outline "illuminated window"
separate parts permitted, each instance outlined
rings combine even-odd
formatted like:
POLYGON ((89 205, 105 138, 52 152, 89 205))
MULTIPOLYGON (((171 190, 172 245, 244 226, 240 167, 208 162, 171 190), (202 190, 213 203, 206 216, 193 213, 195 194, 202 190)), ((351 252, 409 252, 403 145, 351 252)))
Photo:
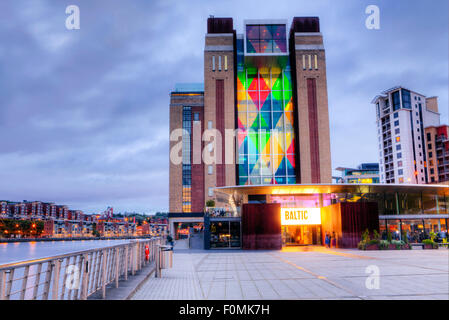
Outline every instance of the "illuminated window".
POLYGON ((396 138, 396 142, 400 142, 401 140, 400 141, 400 136, 399 136, 397 137, 396 138))

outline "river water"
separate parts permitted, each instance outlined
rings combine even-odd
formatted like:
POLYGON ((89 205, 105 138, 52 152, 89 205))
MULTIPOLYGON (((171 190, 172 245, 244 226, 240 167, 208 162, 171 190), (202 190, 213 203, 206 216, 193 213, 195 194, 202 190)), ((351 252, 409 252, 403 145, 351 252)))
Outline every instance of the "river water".
POLYGON ((85 250, 110 246, 120 244, 128 243, 131 240, 125 240, 85 240, 63 241, 39 242, 28 242, 6 243, 0 243, 0 266, 3 264, 53 256, 58 255, 85 250))

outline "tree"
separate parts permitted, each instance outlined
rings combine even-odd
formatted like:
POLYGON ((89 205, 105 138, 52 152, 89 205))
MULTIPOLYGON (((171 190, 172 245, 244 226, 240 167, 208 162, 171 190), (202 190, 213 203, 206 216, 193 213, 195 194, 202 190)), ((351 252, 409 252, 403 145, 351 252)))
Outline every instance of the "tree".
POLYGON ((215 207, 215 201, 211 199, 210 199, 206 201, 206 207, 215 207))

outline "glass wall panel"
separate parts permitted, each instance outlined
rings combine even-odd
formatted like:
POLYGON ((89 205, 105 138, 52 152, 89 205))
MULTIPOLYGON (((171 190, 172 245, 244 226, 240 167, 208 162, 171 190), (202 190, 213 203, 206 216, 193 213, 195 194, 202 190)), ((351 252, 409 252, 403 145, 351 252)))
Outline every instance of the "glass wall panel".
POLYGON ((448 200, 449 202, 449 197, 441 196, 442 195, 438 196, 438 201, 439 213, 442 214, 449 214, 449 205, 448 200))
POLYGON ((422 209, 421 194, 419 193, 398 193, 399 211, 400 214, 422 214, 422 209))
POLYGON ((425 237, 424 228, 424 224, 422 219, 418 219, 416 220, 402 220, 402 229, 407 235, 409 242, 414 243, 420 243, 425 237))
POLYGON ((241 245, 241 237, 240 226, 240 222, 236 222, 232 221, 230 223, 230 247, 240 247, 241 245))
POLYGON ((401 223, 399 219, 395 220, 388 220, 387 223, 387 230, 389 230, 392 236, 392 239, 396 240, 400 240, 401 230, 401 223))
POLYGON ((210 227, 211 234, 210 237, 210 247, 213 248, 222 248, 229 247, 230 241, 230 233, 229 224, 228 220, 223 222, 211 222, 210 227))
MULTIPOLYGON (((290 74, 290 68, 288 64, 284 69, 263 67, 259 68, 244 66, 238 73, 238 78, 240 83, 237 103, 238 115, 238 127, 241 131, 238 141, 239 158, 248 157, 249 162, 248 171, 244 168, 239 169, 239 184, 246 184, 292 184, 296 183, 295 142, 293 112, 285 112, 283 102, 286 97, 290 100, 292 87, 284 88, 282 83, 287 82, 285 74, 290 74)), ((293 104, 288 107, 293 111, 293 104)), ((256 32, 252 28, 248 32, 256 32)), ((270 33, 270 28, 264 31, 270 33)))
POLYGON ((424 214, 437 214, 437 196, 432 194, 423 194, 422 197, 423 204, 424 214))

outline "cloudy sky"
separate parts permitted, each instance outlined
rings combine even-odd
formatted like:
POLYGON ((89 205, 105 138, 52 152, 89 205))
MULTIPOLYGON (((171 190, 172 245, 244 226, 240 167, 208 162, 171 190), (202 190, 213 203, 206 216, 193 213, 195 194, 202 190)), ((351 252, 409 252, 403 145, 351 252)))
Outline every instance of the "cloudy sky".
POLYGON ((417 1, 405 0, 254 1, 168 0, 153 1, 123 0, 68 0, 1 0, 0 8, 0 199, 16 201, 33 200, 51 201, 90 213, 101 211, 112 205, 116 211, 154 212, 168 209, 168 119, 169 93, 176 82, 202 82, 204 37, 208 15, 233 17, 236 30, 241 33, 244 19, 285 18, 291 22, 293 16, 319 16, 326 49, 333 168, 340 166, 355 166, 362 162, 378 162, 378 155, 374 108, 369 101, 381 91, 399 84, 429 96, 438 96, 442 123, 448 123, 448 0, 417 1), (365 8, 371 4, 380 6, 381 30, 367 30, 365 8), (80 30, 66 30, 66 7, 72 4, 79 5, 81 19, 80 30))

